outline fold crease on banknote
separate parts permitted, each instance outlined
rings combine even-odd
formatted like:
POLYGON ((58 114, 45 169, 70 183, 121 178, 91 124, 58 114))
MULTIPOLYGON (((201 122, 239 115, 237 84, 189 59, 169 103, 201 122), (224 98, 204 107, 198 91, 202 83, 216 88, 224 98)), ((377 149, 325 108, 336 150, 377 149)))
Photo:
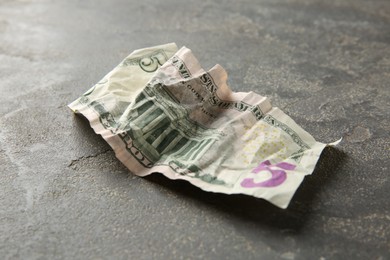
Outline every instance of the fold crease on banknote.
POLYGON ((115 152, 118 159, 133 173, 140 176, 145 176, 154 172, 159 172, 171 179, 180 179, 185 180, 206 191, 230 194, 245 194, 265 199, 282 208, 286 208, 295 192, 306 175, 311 174, 326 144, 318 142, 277 107, 273 107, 267 98, 252 92, 233 92, 227 84, 227 73, 219 64, 207 71, 204 70, 189 48, 183 47, 178 50, 176 44, 172 43, 134 51, 99 82, 68 106, 76 113, 80 113, 86 117, 97 134, 101 134, 115 152))

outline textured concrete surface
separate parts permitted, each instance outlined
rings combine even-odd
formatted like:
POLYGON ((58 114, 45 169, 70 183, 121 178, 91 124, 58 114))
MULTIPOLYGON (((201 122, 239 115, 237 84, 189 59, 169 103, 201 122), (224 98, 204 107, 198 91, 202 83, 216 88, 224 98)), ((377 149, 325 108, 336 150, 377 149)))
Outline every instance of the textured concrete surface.
POLYGON ((310 259, 390 259, 389 155, 390 151, 390 2, 386 0, 316 0, 174 1, 124 1, 0 0, 0 259, 310 259), (135 177, 120 164, 106 143, 92 131, 86 121, 73 115, 66 105, 90 87, 134 49, 173 41, 191 48, 207 68, 219 62, 229 71, 231 87, 237 91, 254 91, 272 98, 273 104, 280 107, 321 142, 329 142, 345 137, 337 149, 326 149, 313 175, 306 178, 287 210, 281 210, 262 200, 244 196, 230 196, 204 192, 184 182, 168 180, 158 174, 145 178, 135 177))

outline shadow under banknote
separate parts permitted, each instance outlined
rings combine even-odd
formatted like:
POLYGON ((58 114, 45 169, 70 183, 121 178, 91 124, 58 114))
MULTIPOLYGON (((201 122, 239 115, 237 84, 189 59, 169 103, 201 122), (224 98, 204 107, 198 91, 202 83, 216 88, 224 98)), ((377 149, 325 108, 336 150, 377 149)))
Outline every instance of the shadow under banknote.
POLYGON ((160 174, 153 174, 144 178, 150 182, 161 185, 175 193, 179 194, 183 199, 195 200, 208 205, 219 211, 235 218, 235 222, 244 220, 245 222, 249 221, 261 226, 266 226, 269 228, 295 233, 299 232, 305 225, 313 209, 313 204, 318 196, 319 192, 334 176, 345 158, 345 154, 341 151, 333 147, 325 148, 317 165, 312 175, 306 176, 303 182, 295 194, 287 209, 282 209, 273 205, 265 200, 241 194, 229 195, 219 193, 205 192, 185 181, 179 180, 171 180, 160 174))
POLYGON ((73 127, 74 131, 72 133, 72 138, 75 138, 74 142, 78 144, 84 149, 88 147, 92 147, 101 151, 105 150, 110 149, 110 148, 109 144, 105 141, 101 135, 97 135, 91 127, 87 118, 80 114, 76 114, 72 116, 74 128, 73 127))

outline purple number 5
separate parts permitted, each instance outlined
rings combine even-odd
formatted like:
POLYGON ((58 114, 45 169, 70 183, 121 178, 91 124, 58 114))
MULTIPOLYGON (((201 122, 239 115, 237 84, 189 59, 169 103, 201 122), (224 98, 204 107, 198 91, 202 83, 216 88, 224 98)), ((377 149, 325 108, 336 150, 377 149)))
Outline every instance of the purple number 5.
POLYGON ((278 163, 274 165, 272 165, 268 159, 260 164, 252 170, 252 173, 256 174, 260 172, 265 170, 270 172, 272 176, 271 177, 271 178, 267 180, 262 182, 256 183, 253 178, 248 178, 244 179, 241 183, 241 186, 246 188, 263 187, 273 187, 281 185, 285 180, 286 180, 287 176, 286 172, 283 170, 294 170, 296 166, 292 164, 284 162, 278 163))

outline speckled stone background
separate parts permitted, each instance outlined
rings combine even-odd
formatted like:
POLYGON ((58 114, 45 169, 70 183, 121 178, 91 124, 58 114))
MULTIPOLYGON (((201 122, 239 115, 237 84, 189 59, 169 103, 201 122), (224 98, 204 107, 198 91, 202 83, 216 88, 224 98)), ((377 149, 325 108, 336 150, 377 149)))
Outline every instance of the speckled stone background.
POLYGON ((0 0, 0 259, 390 259, 389 155, 390 151, 390 0, 296 0, 192 1, 58 0, 0 0), (85 120, 74 116, 66 106, 101 78, 133 50, 172 41, 191 48, 206 69, 218 62, 228 70, 230 86, 237 91, 255 91, 271 98, 274 105, 281 108, 320 141, 329 142, 344 138, 338 148, 325 150, 313 175, 306 178, 287 210, 281 210, 262 200, 244 196, 206 193, 182 181, 170 181, 158 173, 146 178, 136 177, 118 162, 107 144, 93 132, 85 120))

